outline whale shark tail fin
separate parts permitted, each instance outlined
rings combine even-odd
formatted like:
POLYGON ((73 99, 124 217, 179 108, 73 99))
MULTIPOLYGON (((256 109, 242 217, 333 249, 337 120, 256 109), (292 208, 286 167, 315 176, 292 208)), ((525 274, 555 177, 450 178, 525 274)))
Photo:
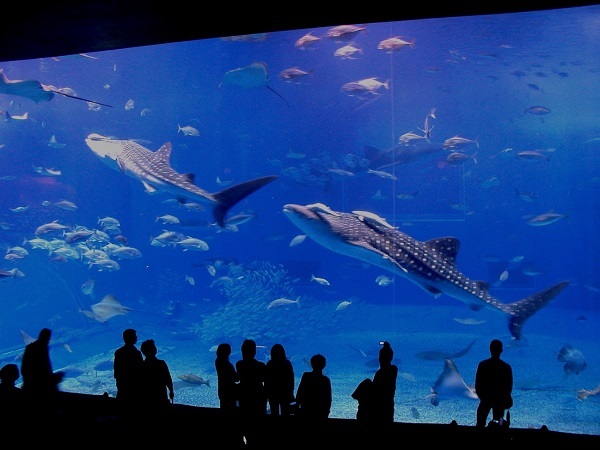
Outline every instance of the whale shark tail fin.
POLYGON ((224 227, 224 221, 228 211, 236 204, 257 190, 278 178, 277 176, 265 176, 234 185, 213 194, 213 197, 217 202, 213 210, 213 216, 216 222, 219 226, 224 227))
POLYGON ((569 285, 569 281, 563 281, 552 286, 546 289, 516 302, 504 305, 502 310, 510 315, 509 322, 509 329, 513 339, 518 340, 522 340, 522 327, 526 320, 546 305, 567 286, 569 285))

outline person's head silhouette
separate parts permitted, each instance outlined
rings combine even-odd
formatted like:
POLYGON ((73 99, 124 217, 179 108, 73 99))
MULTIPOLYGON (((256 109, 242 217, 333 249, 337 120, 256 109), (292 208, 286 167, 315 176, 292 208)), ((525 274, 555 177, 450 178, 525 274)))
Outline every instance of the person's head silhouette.
POLYGON ((495 339, 490 342, 490 352, 493 358, 494 357, 500 357, 500 355, 503 351, 503 345, 501 341, 497 339, 495 339))
POLYGON ((37 341, 44 342, 47 344, 49 343, 51 338, 52 332, 51 330, 47 328, 43 328, 39 333, 37 341))
POLYGON ((313 371, 320 373, 323 371, 326 365, 326 357, 321 354, 316 354, 311 357, 310 361, 313 371))
POLYGON ((379 352, 379 363, 382 364, 389 364, 392 362, 394 353, 389 342, 385 341, 384 341, 382 345, 382 347, 379 352))
POLYGON ((250 339, 245 339, 247 340, 244 340, 241 346, 241 350, 242 358, 245 359, 253 359, 256 355, 257 348, 256 343, 254 340, 250 339))
POLYGON ((216 356, 219 358, 228 358, 231 354, 231 345, 228 343, 222 343, 218 345, 216 352, 216 356))
POLYGON ((140 349, 142 353, 145 357, 153 357, 157 355, 157 348, 153 339, 150 339, 143 341, 140 347, 140 349))
POLYGON ((272 346, 270 353, 270 356, 271 360, 278 361, 284 360, 287 358, 286 355, 285 350, 282 344, 277 343, 272 346))
POLYGON ((14 385, 20 375, 19 367, 15 364, 10 363, 3 366, 0 370, 0 379, 2 382, 2 384, 14 385))
POLYGON ((137 335, 136 330, 132 329, 127 329, 123 331, 123 341, 127 344, 133 345, 137 343, 137 335))

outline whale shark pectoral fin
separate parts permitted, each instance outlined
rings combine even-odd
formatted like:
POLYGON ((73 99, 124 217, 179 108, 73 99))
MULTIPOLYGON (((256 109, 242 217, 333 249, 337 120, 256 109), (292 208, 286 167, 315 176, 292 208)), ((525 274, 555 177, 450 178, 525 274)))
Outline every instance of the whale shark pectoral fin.
POLYGON ((443 294, 443 292, 436 288, 432 286, 424 286, 424 289, 431 294, 437 299, 438 298, 443 294))
POLYGON ((485 306, 482 304, 472 303, 468 303, 468 307, 473 311, 480 311, 485 306))
POLYGON ((157 190, 157 189, 149 184, 145 181, 142 181, 142 183, 146 191, 147 192, 151 194, 155 193, 157 190))

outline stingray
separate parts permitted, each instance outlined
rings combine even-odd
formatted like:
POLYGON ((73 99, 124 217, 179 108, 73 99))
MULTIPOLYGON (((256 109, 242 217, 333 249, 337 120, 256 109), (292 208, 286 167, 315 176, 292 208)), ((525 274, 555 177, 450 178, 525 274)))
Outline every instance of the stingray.
POLYGON ((415 356, 420 359, 427 360, 443 360, 450 359, 452 360, 463 356, 469 352, 474 344, 476 340, 472 340, 465 348, 459 351, 454 353, 445 351, 437 350, 424 351, 416 353, 415 356))
POLYGON ((281 98, 289 108, 289 103, 276 91, 269 85, 268 69, 266 63, 262 62, 254 62, 247 66, 231 70, 226 72, 219 86, 226 85, 234 85, 246 88, 255 88, 264 87, 266 88, 281 98))
POLYGON ((464 398, 478 400, 478 397, 472 387, 467 386, 455 365, 451 359, 446 359, 445 362, 444 368, 431 390, 431 394, 426 398, 430 398, 433 405, 438 406, 441 399, 447 399, 464 398))
POLYGON ((33 100, 35 103, 48 102, 52 100, 56 94, 71 98, 112 108, 112 106, 110 105, 87 99, 73 95, 67 94, 58 90, 52 86, 45 85, 36 80, 9 80, 4 73, 2 68, 0 71, 0 94, 12 95, 19 96, 33 100))
POLYGON ((109 319, 115 316, 120 315, 124 315, 131 311, 131 308, 121 305, 114 295, 108 294, 98 303, 91 305, 91 308, 94 315, 94 319, 100 322, 104 322, 109 319))

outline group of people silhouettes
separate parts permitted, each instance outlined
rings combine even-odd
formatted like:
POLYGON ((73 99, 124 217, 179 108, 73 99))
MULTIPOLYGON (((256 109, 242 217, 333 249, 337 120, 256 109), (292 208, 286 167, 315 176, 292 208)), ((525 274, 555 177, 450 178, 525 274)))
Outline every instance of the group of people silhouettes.
MULTIPOLYGON (((311 370, 302 374, 296 391, 294 369, 282 344, 276 343, 270 348, 270 357, 266 363, 257 359, 257 343, 251 339, 245 339, 241 345, 241 358, 235 364, 230 361, 232 350, 230 343, 222 343, 217 346, 214 364, 217 373, 219 408, 221 413, 240 423, 244 442, 251 441, 257 426, 256 420, 268 414, 276 416, 296 416, 315 425, 329 417, 332 403, 332 387, 330 379, 324 372, 327 360, 321 353, 314 354, 310 359, 311 370)), ((129 328, 122 332, 123 345, 114 351, 113 370, 116 387, 116 397, 122 417, 160 418, 169 408, 175 396, 172 378, 167 363, 157 357, 158 350, 153 339, 143 340, 139 350, 136 346, 138 339, 136 330, 129 328)), ((49 345, 52 333, 50 329, 44 327, 36 340, 25 347, 20 370, 15 363, 5 364, 0 370, 0 404, 16 412, 25 404, 34 406, 33 411, 41 415, 53 414, 54 400, 64 376, 62 371, 53 371, 49 353, 49 345), (20 376, 23 381, 21 388, 15 385, 20 376)), ((476 427, 485 427, 489 413, 493 412, 491 424, 509 425, 512 400, 513 375, 511 366, 500 358, 503 348, 501 340, 493 339, 489 347, 491 357, 478 363, 475 381, 475 390, 480 400, 476 413, 476 427)), ((379 366, 372 379, 368 378, 362 381, 351 395, 358 403, 356 418, 361 425, 383 427, 394 423, 394 408, 398 367, 393 363, 394 353, 389 342, 381 340, 378 358, 379 366)))
POLYGON ((323 373, 326 363, 326 358, 320 354, 313 355, 310 360, 312 371, 303 373, 295 396, 295 375, 292 363, 287 357, 284 346, 278 342, 270 348, 270 358, 266 363, 256 359, 257 345, 253 339, 245 339, 241 345, 241 359, 234 364, 229 360, 232 351, 230 343, 222 343, 217 346, 215 362, 215 367, 217 375, 219 404, 222 412, 240 420, 243 439, 245 443, 252 443, 255 435, 260 429, 258 421, 269 412, 274 416, 285 416, 296 415, 309 420, 321 420, 329 417, 332 399, 331 380, 323 373))
POLYGON ((167 411, 174 398, 174 390, 172 378, 167 363, 157 357, 158 350, 153 339, 144 340, 141 344, 139 350, 136 346, 138 339, 136 330, 130 328, 123 331, 123 345, 114 351, 113 372, 117 389, 116 397, 119 402, 121 412, 124 416, 133 418, 140 414, 150 419, 159 417, 167 411))

